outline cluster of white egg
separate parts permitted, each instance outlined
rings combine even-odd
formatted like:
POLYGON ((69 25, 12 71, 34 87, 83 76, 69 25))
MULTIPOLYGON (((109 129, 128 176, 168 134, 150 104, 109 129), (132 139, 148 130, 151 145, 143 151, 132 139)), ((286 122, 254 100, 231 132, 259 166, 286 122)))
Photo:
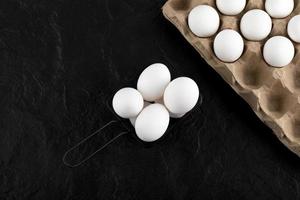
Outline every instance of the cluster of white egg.
POLYGON ((114 111, 121 117, 129 119, 135 129, 138 138, 146 142, 152 142, 161 138, 168 128, 170 117, 175 118, 179 118, 183 116, 195 106, 199 97, 199 90, 195 81, 187 77, 180 77, 171 81, 171 77, 169 69, 163 64, 159 63, 155 63, 146 68, 140 75, 137 84, 137 89, 128 87, 121 89, 114 95, 112 103, 114 111))
MULTIPOLYGON (((240 30, 245 39, 252 41, 261 41, 268 37, 272 29, 272 18, 284 18, 290 15, 294 8, 294 0, 265 0, 265 11, 258 9, 254 9, 247 12, 242 16, 240 23, 240 30)), ((218 31, 220 24, 220 18, 217 11, 213 7, 206 5, 199 5, 191 10, 188 17, 188 24, 191 31, 198 37, 209 37, 214 35, 218 31)), ((223 62, 234 62, 242 56, 244 49, 244 41, 241 35, 237 31, 230 29, 225 29, 217 34, 214 40, 213 47, 215 55, 223 62)), ((263 57, 268 64, 274 67, 283 67, 289 64, 294 59, 295 49, 293 43, 289 38, 282 36, 274 36, 267 40, 263 49, 263 57)), ((246 0, 216 0, 216 6, 221 13, 225 15, 236 15, 242 12, 246 5, 246 0)), ((296 15, 288 23, 287 29, 289 37, 296 43, 300 43, 300 15, 296 15)))

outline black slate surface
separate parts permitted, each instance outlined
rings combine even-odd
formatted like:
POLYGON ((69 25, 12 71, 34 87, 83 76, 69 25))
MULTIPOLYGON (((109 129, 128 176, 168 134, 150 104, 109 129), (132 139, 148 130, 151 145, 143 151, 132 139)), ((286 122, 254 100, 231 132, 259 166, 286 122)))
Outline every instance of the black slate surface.
MULTIPOLYGON (((100 0, 9 0, 0 2, 0 182, 0 199, 123 199, 250 199, 300 199, 300 159, 280 143, 271 132, 255 115, 249 107, 199 56, 174 27, 163 18, 160 8, 164 5, 164 0, 122 0, 118 1, 100 0), (155 62, 163 62, 169 67, 173 77, 188 76, 196 80, 203 98, 203 104, 197 106, 187 118, 171 121, 172 129, 159 141, 148 146, 138 141, 130 124, 125 120, 121 120, 131 132, 97 154, 89 161, 77 168, 66 167, 62 162, 64 152, 79 141, 111 120, 118 120, 109 108, 112 95, 119 89, 126 86, 135 86, 139 74, 145 67, 155 62)), ((116 126, 106 130, 102 135, 98 135, 87 145, 73 154, 75 160, 96 149, 104 142, 122 130, 122 126, 116 126)))

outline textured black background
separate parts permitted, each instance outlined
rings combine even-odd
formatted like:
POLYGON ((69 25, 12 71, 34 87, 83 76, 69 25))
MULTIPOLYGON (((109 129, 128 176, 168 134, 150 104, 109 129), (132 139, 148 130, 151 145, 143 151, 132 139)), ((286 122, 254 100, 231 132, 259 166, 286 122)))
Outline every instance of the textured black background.
MULTIPOLYGON (((0 5, 0 135, 0 199, 174 199, 300 199, 300 159, 284 147, 271 132, 255 115, 248 106, 200 57, 173 26, 164 19, 161 13, 162 0, 8 0, 1 0, 0 5), (66 150, 79 141, 111 120, 117 119, 109 108, 112 95, 119 89, 126 86, 135 86, 139 74, 145 67, 154 62, 164 62, 169 68, 173 77, 188 76, 196 80, 203 96, 203 104, 199 106, 186 118, 172 121, 173 128, 159 141, 150 145, 143 144, 137 140, 129 123, 124 119, 125 126, 131 130, 131 134, 124 136, 81 166, 73 169, 63 165, 61 158, 66 150)), ((123 130, 120 126, 116 126, 95 137, 92 142, 79 150, 72 158, 76 159, 97 148, 104 141, 123 130)))

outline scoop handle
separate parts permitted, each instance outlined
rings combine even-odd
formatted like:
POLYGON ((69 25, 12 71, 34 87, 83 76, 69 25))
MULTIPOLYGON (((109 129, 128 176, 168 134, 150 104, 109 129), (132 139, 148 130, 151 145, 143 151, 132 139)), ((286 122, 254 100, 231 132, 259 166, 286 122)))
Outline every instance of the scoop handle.
POLYGON ((101 146, 97 150, 90 154, 88 156, 76 163, 72 164, 68 161, 67 157, 69 154, 70 153, 78 148, 86 142, 92 138, 96 135, 100 133, 106 128, 110 127, 110 126, 119 121, 113 120, 112 120, 88 136, 72 147, 64 153, 62 160, 65 165, 72 168, 77 167, 84 163, 90 159, 96 154, 100 151, 102 150, 110 144, 122 136, 130 132, 126 131, 124 131, 120 133, 101 146))

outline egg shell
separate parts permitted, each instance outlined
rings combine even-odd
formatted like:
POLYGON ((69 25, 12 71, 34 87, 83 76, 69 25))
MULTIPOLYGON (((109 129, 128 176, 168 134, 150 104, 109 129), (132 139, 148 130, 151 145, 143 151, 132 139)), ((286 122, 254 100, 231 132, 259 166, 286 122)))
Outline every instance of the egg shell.
POLYGON ((171 79, 171 76, 168 68, 163 64, 159 63, 155 63, 147 67, 140 75, 137 84, 137 88, 138 90, 142 95, 145 101, 154 101, 157 99, 161 98, 167 85, 168 85, 171 79))
POLYGON ((220 19, 218 14, 216 10, 212 7, 207 5, 200 5, 198 6, 197 6, 191 10, 188 16, 188 24, 190 29, 196 36, 201 37, 209 37, 215 34, 219 28, 220 23, 220 19))
POLYGON ((229 29, 226 29, 222 31, 218 33, 218 34, 214 40, 214 42, 213 46, 215 54, 221 61, 226 62, 233 62, 240 58, 243 52, 244 48, 244 43, 243 39, 239 33, 233 30, 229 29))
POLYGON ((268 14, 265 11, 257 9, 253 9, 244 14, 241 20, 240 27, 241 33, 242 31, 243 36, 249 40, 255 41, 259 41, 265 39, 270 33, 272 29, 272 20, 268 14))
POLYGON ((175 79, 174 79, 167 87, 164 94, 164 103, 168 110, 173 114, 179 116, 188 112, 196 105, 199 97, 199 90, 197 85, 193 79, 186 77, 180 77, 175 79))
POLYGON ((294 8, 294 0, 266 0, 265 3, 265 8, 269 15, 274 18, 284 18, 291 14, 294 8))
POLYGON ((263 50, 263 55, 266 62, 270 65, 274 67, 283 67, 287 65, 291 62, 294 57, 295 51, 293 44, 288 38, 281 36, 275 36, 271 38, 265 43, 263 50))
POLYGON ((116 92, 116 94, 114 95, 112 103, 114 111, 121 117, 124 118, 130 118, 135 117, 139 114, 143 107, 144 103, 142 95, 135 89, 134 88, 126 87, 127 88, 123 88, 116 92))
MULTIPOLYGON (((133 117, 129 119, 132 125, 135 126, 135 124, 137 116, 135 117, 133 117)), ((144 101, 144 104, 143 109, 149 105, 152 104, 146 101, 144 101)))
POLYGON ((216 5, 220 12, 226 15, 236 15, 243 11, 246 5, 246 0, 216 0, 216 5))
POLYGON ((163 105, 155 103, 150 105, 149 105, 143 109, 141 113, 138 116, 135 123, 135 130, 138 138, 145 142, 152 142, 157 140, 163 136, 167 129, 169 124, 170 116, 169 118, 169 113, 163 105))
POLYGON ((289 21, 288 26, 288 34, 291 39, 295 42, 300 43, 300 15, 297 15, 295 16, 289 21))

